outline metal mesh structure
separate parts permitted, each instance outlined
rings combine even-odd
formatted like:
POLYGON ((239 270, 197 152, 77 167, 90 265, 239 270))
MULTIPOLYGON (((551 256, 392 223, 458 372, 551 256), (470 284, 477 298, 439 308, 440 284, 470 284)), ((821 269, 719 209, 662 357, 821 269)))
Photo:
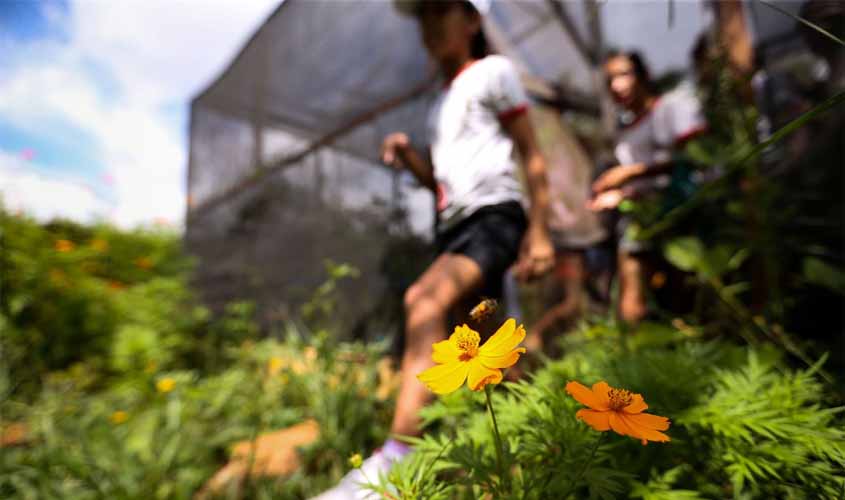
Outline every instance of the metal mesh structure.
MULTIPOLYGON (((436 72, 422 46, 415 20, 400 15, 388 1, 287 0, 273 13, 216 81, 192 101, 191 112, 186 243, 190 252, 200 258, 196 281, 206 300, 215 310, 232 299, 247 298, 257 302, 264 324, 293 315, 326 277, 325 259, 352 264, 361 271, 360 278, 346 282, 330 315, 348 331, 365 331, 375 336, 391 333, 403 290, 427 263, 425 245, 434 215, 432 198, 405 173, 398 173, 379 164, 378 149, 386 133, 406 131, 418 147, 423 147, 423 130, 436 72)), ((560 118, 561 111, 569 109, 598 116, 600 110, 594 65, 601 47, 595 2, 494 1, 484 27, 493 50, 512 59, 537 105, 532 113, 556 188, 553 227, 568 240, 588 240, 597 227, 593 218, 582 209, 591 168, 587 157, 560 118)))

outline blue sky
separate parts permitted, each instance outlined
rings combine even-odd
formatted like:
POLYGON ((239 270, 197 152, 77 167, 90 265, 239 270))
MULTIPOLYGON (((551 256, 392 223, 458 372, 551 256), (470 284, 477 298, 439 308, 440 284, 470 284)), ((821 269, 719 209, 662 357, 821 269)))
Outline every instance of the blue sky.
POLYGON ((185 206, 184 184, 187 149, 186 142, 187 106, 191 97, 213 79, 263 20, 271 13, 280 0, 225 1, 151 0, 0 0, 0 123, 0 186, 7 209, 26 211, 44 219, 59 215, 88 221, 102 218, 125 227, 156 222, 180 226, 185 206))

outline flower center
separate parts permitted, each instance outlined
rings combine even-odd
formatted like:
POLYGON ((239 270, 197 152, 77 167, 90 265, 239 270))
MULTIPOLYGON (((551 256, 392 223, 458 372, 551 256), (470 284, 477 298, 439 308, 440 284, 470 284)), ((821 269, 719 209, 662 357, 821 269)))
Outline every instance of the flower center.
POLYGON ((477 356, 480 337, 478 333, 468 328, 466 328, 458 332, 455 342, 456 346, 461 352, 459 359, 462 361, 467 361, 477 356))
POLYGON ((609 405, 610 409, 615 410, 620 410, 632 403, 633 395, 630 391, 622 389, 611 389, 608 391, 609 405))

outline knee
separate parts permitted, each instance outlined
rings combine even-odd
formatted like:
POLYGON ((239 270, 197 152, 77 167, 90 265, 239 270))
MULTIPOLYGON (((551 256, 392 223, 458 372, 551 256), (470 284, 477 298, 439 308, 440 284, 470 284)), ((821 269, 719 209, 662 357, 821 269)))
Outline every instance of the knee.
POLYGON ((620 315, 623 320, 630 323, 637 323, 644 319, 647 313, 647 309, 645 304, 639 297, 623 296, 620 301, 620 315))
POLYGON ((419 317, 426 316, 437 317, 445 315, 446 311, 446 307, 438 301, 433 291, 418 284, 413 284, 406 292, 404 296, 404 305, 406 318, 419 317))
POLYGON ((416 301, 422 296, 423 292, 422 288, 418 283, 414 283, 405 291, 403 299, 403 303, 406 314, 410 312, 413 308, 416 301))

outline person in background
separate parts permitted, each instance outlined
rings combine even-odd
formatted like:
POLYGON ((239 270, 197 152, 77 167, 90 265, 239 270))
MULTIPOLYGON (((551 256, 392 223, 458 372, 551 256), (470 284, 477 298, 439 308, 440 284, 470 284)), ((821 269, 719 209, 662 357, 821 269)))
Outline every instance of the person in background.
POLYGON ((419 412, 432 399, 432 394, 416 377, 432 365, 432 344, 447 338, 447 316, 457 306, 473 296, 498 297, 504 273, 516 261, 515 271, 522 279, 544 274, 553 264, 554 252, 546 227, 548 199, 545 165, 527 114, 528 101, 513 63, 499 55, 487 55, 481 16, 488 10, 489 0, 457 1, 396 1, 400 12, 413 15, 420 22, 423 44, 439 67, 443 80, 429 114, 427 151, 416 151, 405 133, 392 133, 383 140, 382 158, 385 163, 407 169, 435 194, 437 207, 436 238, 438 257, 405 293, 405 350, 401 362, 401 385, 388 441, 340 482, 338 486, 318 496, 318 500, 362 499, 378 497, 361 483, 375 482, 411 449, 397 437, 421 435, 419 412), (513 155, 514 150, 519 151, 531 206, 526 218, 523 208, 523 192, 513 155))
MULTIPOLYGON (((620 110, 619 130, 614 151, 619 164, 602 173, 592 185, 593 197, 587 205, 594 211, 616 210, 623 201, 660 193, 671 184, 674 169, 673 154, 680 150, 686 142, 704 132, 707 128, 699 103, 693 92, 684 86, 660 96, 654 89, 648 69, 642 57, 635 51, 612 51, 606 56, 603 68, 608 90, 620 110)), ((619 281, 619 316, 626 323, 637 324, 647 315, 645 283, 649 276, 648 256, 649 242, 637 240, 632 234, 632 222, 629 217, 621 216, 616 227, 618 237, 617 266, 619 281)))

